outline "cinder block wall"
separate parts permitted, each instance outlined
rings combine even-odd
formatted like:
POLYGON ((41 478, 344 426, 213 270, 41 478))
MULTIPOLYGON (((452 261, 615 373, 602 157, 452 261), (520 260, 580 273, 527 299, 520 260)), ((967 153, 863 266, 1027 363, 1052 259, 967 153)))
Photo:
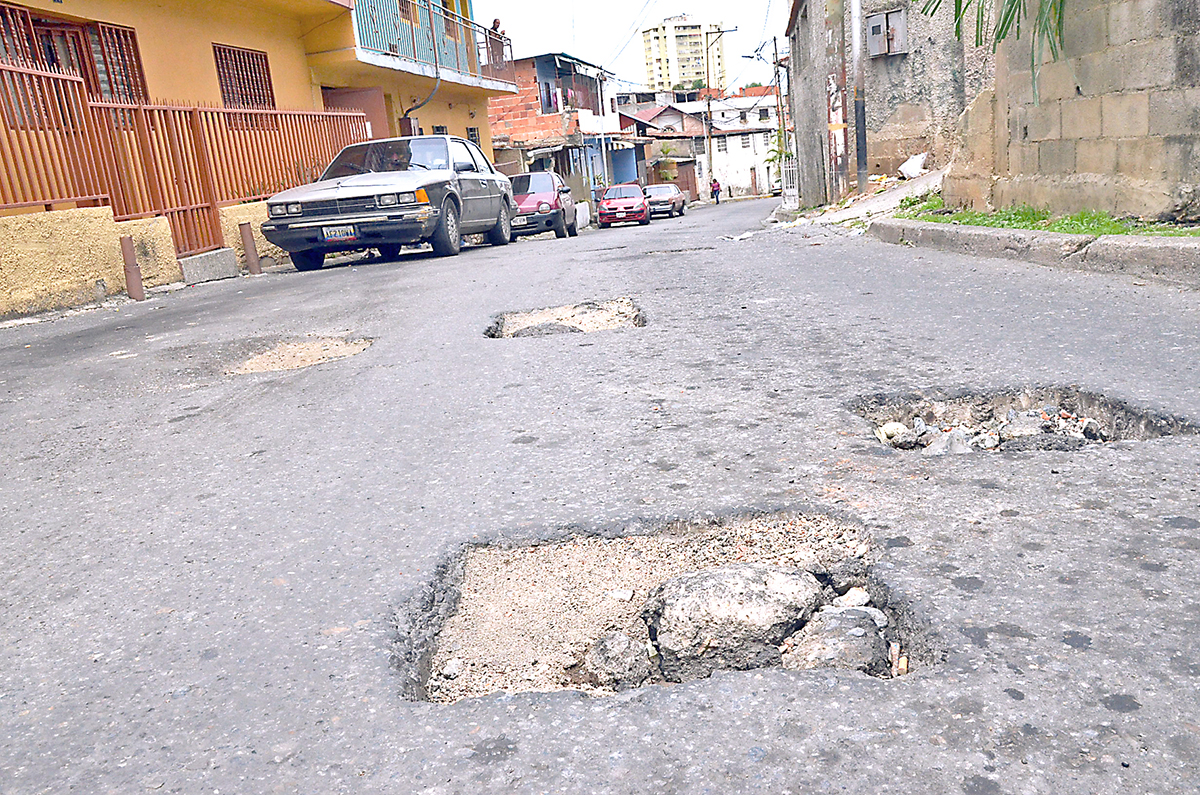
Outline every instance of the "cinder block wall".
POLYGON ((1200 213, 1194 187, 1200 184, 1200 9, 1196 0, 1073 0, 1068 9, 1064 59, 1040 66, 1039 102, 1034 101, 1029 59, 1030 37, 1003 46, 997 56, 993 136, 982 135, 964 116, 962 147, 944 191, 953 204, 1006 206, 1028 204, 1067 213, 1092 208, 1122 215, 1187 219, 1200 213), (995 162, 990 180, 978 171, 978 163, 995 162))

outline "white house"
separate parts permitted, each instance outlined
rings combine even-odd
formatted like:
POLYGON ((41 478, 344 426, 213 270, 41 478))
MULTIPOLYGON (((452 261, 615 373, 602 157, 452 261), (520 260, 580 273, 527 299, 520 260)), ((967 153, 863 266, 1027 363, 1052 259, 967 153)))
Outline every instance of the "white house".
MULTIPOLYGON (((722 186, 724 195, 755 195, 768 193, 780 176, 777 165, 769 161, 779 127, 778 107, 775 95, 756 97, 729 97, 711 100, 712 126, 712 152, 701 156, 698 177, 702 185, 707 185, 713 173, 722 186)), ((711 105, 707 99, 672 105, 679 111, 704 120, 711 105)))

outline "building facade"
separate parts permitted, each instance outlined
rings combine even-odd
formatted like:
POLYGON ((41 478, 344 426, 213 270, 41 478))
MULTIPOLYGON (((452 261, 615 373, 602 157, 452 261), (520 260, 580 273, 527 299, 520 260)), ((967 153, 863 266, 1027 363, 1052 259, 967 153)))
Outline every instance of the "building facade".
POLYGON ((705 86, 724 90, 726 84, 723 42, 719 32, 723 25, 695 21, 686 14, 665 19, 659 25, 643 30, 644 56, 647 73, 647 85, 650 91, 668 91, 676 88, 691 89, 705 86))

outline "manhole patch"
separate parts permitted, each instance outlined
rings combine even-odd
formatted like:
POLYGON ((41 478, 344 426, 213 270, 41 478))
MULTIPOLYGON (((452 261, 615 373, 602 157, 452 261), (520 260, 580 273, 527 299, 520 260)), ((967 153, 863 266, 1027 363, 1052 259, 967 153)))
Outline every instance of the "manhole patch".
POLYGON ((927 641, 908 642, 916 622, 895 594, 873 574, 872 563, 881 554, 864 528, 825 516, 788 513, 746 516, 701 522, 676 522, 646 534, 612 537, 582 536, 522 546, 470 545, 445 562, 429 589, 398 613, 395 657, 408 699, 447 703, 497 692, 540 692, 571 689, 602 695, 630 688, 705 677, 714 671, 779 666, 796 669, 830 667, 859 670, 889 679, 931 659, 927 641))
POLYGON ((920 451, 924 456, 985 451, 1074 450, 1090 444, 1126 440, 1148 440, 1170 435, 1198 433, 1199 427, 1187 420, 1134 407, 1122 401, 1071 386, 1010 389, 979 392, 933 390, 905 395, 874 395, 853 400, 850 409, 872 423, 874 435, 883 443, 901 450, 920 451))
POLYGON ((520 312, 509 312, 498 315, 484 333, 486 337, 499 338, 542 336, 564 333, 585 333, 625 327, 641 327, 646 325, 646 315, 629 296, 601 301, 588 301, 577 304, 520 312))
POLYGON ((284 341, 244 361, 237 367, 229 371, 231 375, 294 370, 304 368, 325 362, 346 358, 364 352, 373 342, 369 339, 349 339, 329 337, 292 341, 284 341))

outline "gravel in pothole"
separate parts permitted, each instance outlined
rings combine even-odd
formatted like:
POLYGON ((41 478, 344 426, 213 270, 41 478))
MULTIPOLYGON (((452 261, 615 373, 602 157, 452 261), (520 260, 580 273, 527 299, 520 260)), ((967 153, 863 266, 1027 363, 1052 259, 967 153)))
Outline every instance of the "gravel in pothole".
POLYGON ((988 451, 1073 450, 1088 444, 1130 439, 1147 440, 1173 434, 1198 432, 1196 426, 1187 421, 1132 407, 1123 402, 1067 386, 977 393, 950 394, 937 391, 900 397, 883 395, 860 398, 850 408, 874 424, 874 435, 883 443, 900 450, 918 450, 930 456, 988 451))
MULTIPOLYGON (((551 691, 570 688, 602 694, 644 685, 704 677, 716 670, 740 670, 771 665, 798 668, 833 666, 887 677, 907 672, 909 653, 901 647, 898 623, 879 607, 894 608, 869 577, 873 548, 864 529, 820 515, 773 514, 698 524, 678 523, 660 534, 612 538, 586 537, 522 547, 474 546, 466 550, 456 608, 438 631, 430 660, 417 666, 426 680, 415 696, 442 703, 497 692, 551 691)), ((400 621, 400 626, 422 627, 438 620, 428 615, 400 621)))
POLYGON ((229 372, 233 375, 292 370, 304 368, 325 362, 354 356, 366 350, 373 342, 367 339, 315 338, 305 340, 280 342, 268 350, 251 357, 229 372))
POLYGON ((523 312, 513 312, 500 314, 485 331, 485 336, 496 338, 543 336, 555 334, 592 332, 625 327, 639 327, 647 325, 645 315, 630 297, 621 297, 616 299, 601 301, 588 301, 573 305, 561 306, 523 312))

